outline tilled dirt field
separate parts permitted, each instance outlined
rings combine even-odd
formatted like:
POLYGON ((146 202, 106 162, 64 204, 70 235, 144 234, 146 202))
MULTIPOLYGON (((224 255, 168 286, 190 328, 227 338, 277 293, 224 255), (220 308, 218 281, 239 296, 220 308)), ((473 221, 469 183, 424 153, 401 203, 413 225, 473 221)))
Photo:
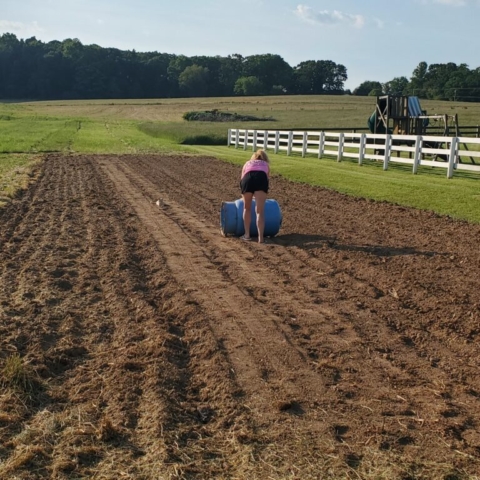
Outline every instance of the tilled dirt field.
POLYGON ((48 156, 35 184, 19 199, 0 212, 0 366, 2 370, 0 398, 0 479, 86 478, 103 479, 433 479, 471 479, 480 476, 480 250, 480 227, 425 212, 350 197, 273 177, 271 194, 281 205, 284 221, 279 235, 266 246, 219 235, 220 202, 237 199, 239 168, 210 158, 145 156, 48 156))

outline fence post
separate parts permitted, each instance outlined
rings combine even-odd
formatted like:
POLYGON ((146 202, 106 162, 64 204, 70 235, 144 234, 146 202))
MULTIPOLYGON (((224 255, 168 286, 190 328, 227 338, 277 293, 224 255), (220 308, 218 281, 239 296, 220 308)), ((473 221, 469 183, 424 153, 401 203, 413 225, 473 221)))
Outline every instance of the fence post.
POLYGON ((238 149, 239 143, 239 129, 236 129, 235 147, 237 149, 238 149))
POLYGON ((344 133, 340 133, 339 136, 338 145, 338 149, 337 162, 340 162, 343 156, 344 142, 344 133))
POLYGON ((308 144, 308 136, 306 131, 304 131, 303 135, 302 152, 302 158, 305 158, 308 144))
POLYGON ((243 146, 245 151, 247 149, 248 141, 248 137, 249 133, 248 129, 246 129, 244 135, 244 144, 243 146))
POLYGON ((257 130, 254 130, 253 135, 253 142, 252 149, 254 152, 257 148, 257 130))
POLYGON ((267 150, 268 148, 268 137, 269 133, 268 130, 265 130, 264 133, 264 150, 267 150))
POLYGON ((289 131, 288 140, 287 154, 288 156, 291 155, 293 143, 293 131, 289 131))
POLYGON ((365 153, 366 134, 361 134, 359 148, 359 162, 358 160, 359 165, 362 165, 365 153))
POLYGON ((451 141, 451 144, 449 156, 449 163, 447 171, 447 178, 450 179, 453 177, 453 172, 455 167, 455 163, 457 152, 458 141, 458 137, 453 137, 451 141))
POLYGON ((275 133, 275 147, 274 151, 276 155, 277 154, 279 150, 280 138, 280 133, 278 129, 275 133))
POLYGON ((231 134, 232 130, 230 129, 228 129, 227 147, 230 147, 231 139, 231 134))
POLYGON ((391 150, 391 142, 392 138, 390 134, 387 134, 385 138, 385 152, 383 169, 385 172, 388 168, 388 166, 391 150))
POLYGON ((420 165, 422 148, 423 146, 423 137, 419 136, 418 135, 416 141, 415 145, 415 149, 413 163, 413 174, 417 174, 418 170, 418 166, 420 165))
POLYGON ((324 152, 325 140, 325 133, 323 130, 321 133, 320 131, 319 142, 319 146, 318 157, 319 159, 322 158, 324 152))

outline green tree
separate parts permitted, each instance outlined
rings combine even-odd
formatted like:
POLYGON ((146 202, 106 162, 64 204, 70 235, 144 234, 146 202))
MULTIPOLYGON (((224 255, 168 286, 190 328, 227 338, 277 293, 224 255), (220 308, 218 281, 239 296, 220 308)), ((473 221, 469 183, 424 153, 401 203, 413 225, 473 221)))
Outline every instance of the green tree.
POLYGON ((255 77, 262 83, 265 94, 271 94, 274 86, 281 86, 289 91, 291 86, 293 77, 293 69, 280 55, 264 54, 262 55, 253 55, 245 58, 243 65, 243 72, 242 77, 255 77))
POLYGON ((234 88, 234 93, 238 95, 251 96, 261 95, 263 92, 263 85, 261 81, 257 77, 253 76, 249 76, 247 77, 240 77, 236 82, 234 88))
POLYGON ((310 60, 302 62, 295 67, 294 66, 295 89, 295 93, 302 94, 321 94, 324 90, 325 74, 323 69, 317 61, 310 60))
POLYGON ((173 56, 169 63, 169 65, 167 68, 167 77, 170 84, 170 88, 173 96, 177 96, 180 94, 178 80, 180 75, 187 67, 192 65, 192 61, 187 57, 183 55, 173 56))
POLYGON ((353 91, 353 95, 360 96, 369 96, 372 91, 379 92, 383 92, 383 88, 381 83, 377 81, 366 81, 361 84, 355 89, 353 91))
POLYGON ((402 76, 403 77, 396 77, 390 81, 383 84, 383 93, 390 95, 402 95, 406 93, 409 85, 409 81, 406 77, 402 76))
POLYGON ((381 88, 374 88, 369 92, 368 96, 379 96, 383 95, 383 92, 381 88))
POLYGON ((193 96, 200 97, 205 96, 208 88, 209 76, 209 69, 195 64, 185 68, 185 69, 179 76, 179 86, 181 91, 189 96, 193 96))
POLYGON ((424 87, 425 79, 428 69, 428 64, 423 61, 413 70, 412 76, 410 80, 409 91, 412 95, 420 96, 424 96, 424 87))
POLYGON ((190 58, 193 64, 207 69, 209 73, 208 77, 207 88, 202 96, 220 96, 223 94, 223 90, 222 86, 220 82, 220 77, 221 61, 219 56, 195 56, 190 58))
POLYGON ((142 70, 144 73, 141 79, 142 88, 145 98, 152 98, 167 97, 171 96, 169 79, 167 71, 172 55, 166 54, 159 54, 155 53, 151 55, 145 53, 142 57, 142 70))
POLYGON ((324 88, 325 93, 343 93, 344 83, 348 78, 347 71, 346 67, 341 64, 336 64, 335 62, 328 60, 319 61, 326 73, 325 79, 324 88))
POLYGON ((332 61, 328 60, 315 61, 310 60, 301 63, 294 68, 295 89, 295 93, 306 94, 343 93, 344 83, 347 79, 347 72, 345 67, 332 61))
MULTIPOLYGON (((458 99, 469 97, 473 90, 471 87, 472 83, 471 80, 473 77, 473 72, 471 72, 466 64, 460 64, 457 68, 453 74, 451 74, 448 80, 444 86, 444 97, 450 100, 460 100, 458 99)), ((478 87, 478 83, 476 86, 478 87)))
POLYGON ((230 95, 234 94, 234 89, 236 81, 242 76, 244 59, 242 55, 238 54, 234 54, 227 57, 219 57, 220 67, 218 74, 219 78, 218 78, 222 94, 223 95, 230 95))
POLYGON ((448 92, 445 87, 449 81, 456 73, 458 69, 457 65, 451 62, 446 64, 431 64, 428 68, 428 70, 425 76, 424 89, 426 98, 445 100, 449 99, 448 92))

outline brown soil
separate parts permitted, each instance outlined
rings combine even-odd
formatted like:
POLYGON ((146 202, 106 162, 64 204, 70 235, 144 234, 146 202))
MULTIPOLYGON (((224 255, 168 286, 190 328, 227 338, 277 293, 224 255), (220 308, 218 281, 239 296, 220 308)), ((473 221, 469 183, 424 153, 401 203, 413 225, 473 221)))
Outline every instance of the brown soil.
POLYGON ((239 168, 210 158, 145 156, 48 156, 37 182, 19 199, 0 212, 0 382, 0 478, 191 479, 443 478, 453 480, 480 476, 480 298, 480 227, 425 212, 344 196, 335 192, 272 178, 271 193, 281 206, 284 220, 280 234, 265 246, 219 235, 220 202, 237 199, 239 168), (4 369, 16 353, 22 358, 21 383, 4 369))

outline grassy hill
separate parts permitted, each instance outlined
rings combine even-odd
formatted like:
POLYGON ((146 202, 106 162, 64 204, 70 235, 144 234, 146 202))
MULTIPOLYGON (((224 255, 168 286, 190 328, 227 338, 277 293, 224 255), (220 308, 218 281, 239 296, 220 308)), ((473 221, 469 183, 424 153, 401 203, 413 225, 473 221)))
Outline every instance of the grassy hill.
MULTIPOLYGON (((0 202, 6 202, 31 180, 31 168, 41 154, 51 152, 100 154, 157 153, 169 154, 181 152, 196 155, 210 155, 240 165, 247 159, 248 152, 226 147, 227 129, 232 128, 266 129, 351 128, 366 127, 367 119, 375 109, 375 99, 371 97, 331 96, 280 96, 276 97, 256 97, 90 101, 61 101, 0 103, 0 202), (186 112, 214 110, 274 120, 258 122, 188 122, 183 118, 186 112)), ((409 167, 394 165, 385 173, 377 162, 367 162, 360 168, 355 162, 346 160, 340 163, 328 158, 319 160, 313 157, 302 159, 298 154, 288 157, 284 154, 271 155, 273 172, 295 181, 312 183, 353 195, 425 209, 474 222, 480 223, 479 175, 457 172, 453 180, 446 180, 444 169, 422 168, 418 175, 412 175, 409 167)), ((460 125, 476 125, 480 118, 480 104, 456 102, 422 101, 422 106, 430 114, 458 114, 460 125)))

